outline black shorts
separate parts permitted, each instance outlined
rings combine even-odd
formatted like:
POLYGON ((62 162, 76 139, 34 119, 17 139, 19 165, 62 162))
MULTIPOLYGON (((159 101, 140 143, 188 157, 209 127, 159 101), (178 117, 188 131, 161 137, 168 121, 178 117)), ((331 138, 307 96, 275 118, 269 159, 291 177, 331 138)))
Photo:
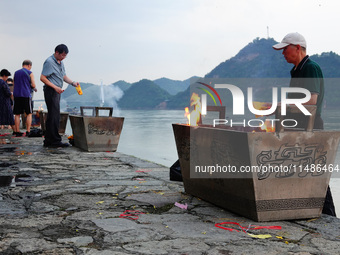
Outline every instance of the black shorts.
POLYGON ((22 113, 30 114, 33 112, 32 105, 31 101, 32 102, 31 98, 21 97, 14 97, 14 103, 13 114, 15 115, 24 114, 22 113))

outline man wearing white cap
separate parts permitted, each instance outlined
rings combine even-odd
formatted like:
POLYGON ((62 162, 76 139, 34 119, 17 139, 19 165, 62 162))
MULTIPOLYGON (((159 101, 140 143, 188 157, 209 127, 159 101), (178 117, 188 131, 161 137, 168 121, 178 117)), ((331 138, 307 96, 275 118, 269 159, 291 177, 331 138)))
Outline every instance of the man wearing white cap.
MULTIPOLYGON (((290 87, 299 87, 307 89, 311 92, 311 100, 305 104, 313 105, 317 106, 315 122, 314 129, 323 129, 323 121, 321 117, 322 104, 324 96, 324 83, 322 71, 320 67, 316 62, 312 61, 306 53, 306 48, 307 46, 305 38, 299 33, 290 33, 285 36, 281 42, 273 46, 274 50, 283 50, 282 53, 288 63, 294 64, 294 66, 290 72, 292 78, 290 83, 290 87), (303 78, 305 79, 298 79, 303 78)), ((301 127, 305 126, 306 118, 301 118, 298 122, 298 126, 301 127)), ((290 98, 298 98, 303 95, 296 93, 291 93, 287 96, 290 98)))
MULTIPOLYGON (((322 71, 320 67, 316 62, 312 61, 306 53, 307 44, 305 39, 300 33, 290 33, 285 36, 281 42, 272 46, 276 50, 283 50, 282 53, 287 62, 295 65, 290 71, 291 75, 290 87, 298 87, 308 89, 311 93, 311 99, 305 104, 311 105, 315 105, 317 106, 314 129, 323 129, 323 121, 321 117, 322 104, 324 96, 324 81, 322 71)), ((334 205, 330 189, 328 188, 324 205, 322 212, 329 215, 336 216, 334 205)), ((304 115, 300 114, 292 116, 287 117, 297 120, 298 124, 298 127, 305 127, 307 119, 304 115)), ((288 98, 301 98, 302 95, 298 93, 289 93, 288 98)))

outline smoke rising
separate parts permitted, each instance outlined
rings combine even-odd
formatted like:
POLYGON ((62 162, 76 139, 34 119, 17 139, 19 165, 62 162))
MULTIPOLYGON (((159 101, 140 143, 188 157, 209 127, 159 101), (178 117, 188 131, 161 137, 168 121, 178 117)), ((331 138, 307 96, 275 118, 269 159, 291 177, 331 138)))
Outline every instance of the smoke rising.
POLYGON ((113 115, 116 116, 120 116, 120 110, 118 106, 118 102, 122 97, 124 94, 124 93, 118 86, 112 85, 108 85, 110 86, 103 86, 103 94, 99 89, 98 92, 100 94, 99 98, 101 98, 100 102, 102 102, 103 106, 109 107, 113 107, 113 115), (105 96, 104 97, 104 98, 101 97, 105 96))

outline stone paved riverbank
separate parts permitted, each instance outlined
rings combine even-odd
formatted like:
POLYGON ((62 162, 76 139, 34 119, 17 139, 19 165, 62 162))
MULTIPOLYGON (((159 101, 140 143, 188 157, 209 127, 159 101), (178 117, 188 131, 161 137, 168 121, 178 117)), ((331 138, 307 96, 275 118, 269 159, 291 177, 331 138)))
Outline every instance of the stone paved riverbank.
MULTIPOLYGON (((169 181, 169 168, 116 152, 84 152, 74 147, 64 148, 43 148, 41 138, 13 137, 9 135, 0 136, 0 254, 94 254, 98 255, 121 254, 222 254, 340 254, 340 219, 323 215, 317 219, 258 223, 231 213, 185 193, 182 183, 169 181), (225 229, 217 228, 214 224, 223 222, 234 222, 246 227, 250 225, 263 226, 280 226, 282 229, 250 229, 246 232, 229 231, 225 229), (187 209, 178 207, 187 204, 187 209)), ((241 230, 237 225, 223 225, 230 228, 241 230)))

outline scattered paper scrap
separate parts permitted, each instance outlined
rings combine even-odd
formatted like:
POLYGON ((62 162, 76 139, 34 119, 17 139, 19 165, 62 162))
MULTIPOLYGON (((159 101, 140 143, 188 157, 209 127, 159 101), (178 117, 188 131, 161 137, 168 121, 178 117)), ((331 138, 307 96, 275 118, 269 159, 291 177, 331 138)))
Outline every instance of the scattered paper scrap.
POLYGON ((156 193, 154 194, 164 195, 164 192, 152 190, 152 192, 156 193))
POLYGON ((133 180, 140 181, 145 181, 145 179, 141 178, 136 178, 133 180))
POLYGON ((319 218, 314 218, 307 220, 307 222, 311 222, 317 220, 319 218))
POLYGON ((141 173, 151 172, 153 170, 142 169, 141 170, 137 170, 134 172, 141 173))
POLYGON ((181 204, 177 202, 175 202, 175 206, 179 207, 179 208, 187 210, 187 203, 185 204, 181 204))
POLYGON ((142 212, 137 210, 126 210, 122 215, 121 213, 119 217, 122 218, 124 218, 133 220, 137 220, 139 218, 139 214, 146 214, 142 212))
POLYGON ((216 223, 215 226, 216 227, 233 232, 234 231, 239 232, 239 230, 228 227, 222 226, 225 225, 236 225, 245 233, 252 237, 257 238, 263 239, 265 238, 269 238, 272 236, 270 235, 258 235, 246 233, 249 231, 247 230, 265 229, 271 229, 280 230, 283 228, 280 226, 252 226, 250 223, 248 227, 244 227, 239 224, 240 223, 234 222, 223 222, 221 223, 216 223))
POLYGON ((264 234, 260 235, 250 234, 248 232, 248 235, 254 238, 264 239, 269 238, 273 237, 269 234, 264 234))

